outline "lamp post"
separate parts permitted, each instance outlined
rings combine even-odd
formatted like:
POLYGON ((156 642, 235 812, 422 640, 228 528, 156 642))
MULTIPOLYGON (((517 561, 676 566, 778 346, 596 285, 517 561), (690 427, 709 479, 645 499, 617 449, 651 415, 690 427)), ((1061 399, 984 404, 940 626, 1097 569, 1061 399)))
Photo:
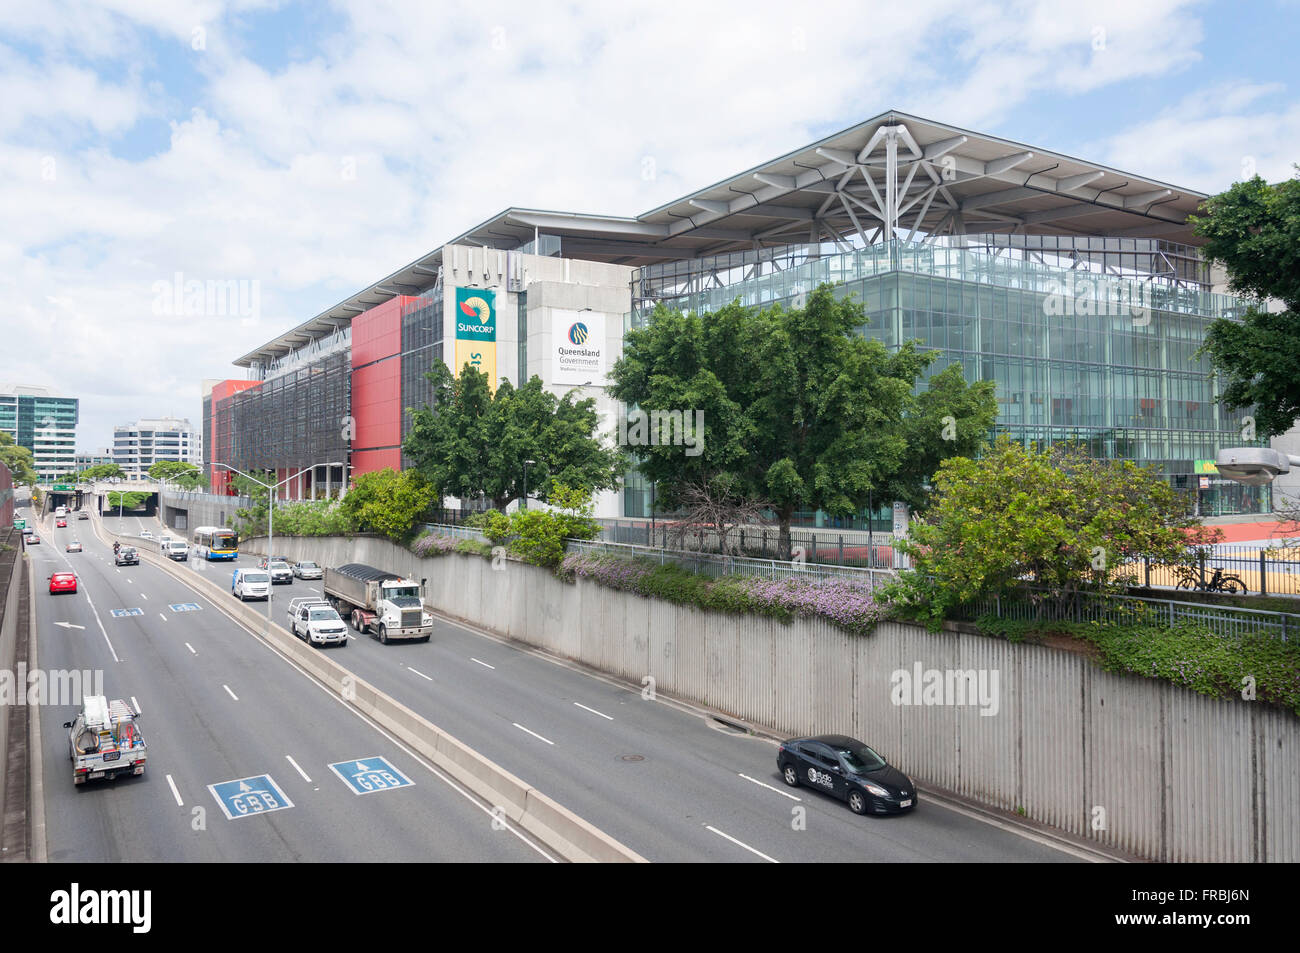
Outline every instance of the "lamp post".
MULTIPOLYGON (((275 492, 279 487, 289 482, 313 467, 305 467, 283 480, 275 484, 267 484, 245 472, 227 464, 214 462, 214 466, 219 466, 243 476, 252 482, 268 490, 268 546, 267 561, 268 583, 267 610, 268 634, 272 619, 272 605, 273 583, 270 576, 270 567, 273 554, 273 519, 275 492)), ((337 461, 324 464, 316 464, 320 466, 345 466, 337 461)))
POLYGON ((529 465, 535 465, 536 460, 526 459, 523 462, 524 466, 523 485, 523 496, 521 502, 521 509, 527 509, 527 501, 528 497, 527 490, 527 470, 529 465))

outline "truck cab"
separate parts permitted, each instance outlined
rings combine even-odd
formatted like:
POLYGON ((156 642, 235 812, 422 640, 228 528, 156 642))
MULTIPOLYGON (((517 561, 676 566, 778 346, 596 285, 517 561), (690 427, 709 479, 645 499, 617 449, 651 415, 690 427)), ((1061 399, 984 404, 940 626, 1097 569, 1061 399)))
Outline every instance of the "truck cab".
POLYGON ((73 781, 77 786, 93 779, 110 779, 122 774, 143 775, 146 766, 147 747, 137 722, 140 713, 121 699, 110 700, 104 696, 85 696, 81 710, 75 719, 63 724, 69 731, 69 752, 73 767, 73 781))

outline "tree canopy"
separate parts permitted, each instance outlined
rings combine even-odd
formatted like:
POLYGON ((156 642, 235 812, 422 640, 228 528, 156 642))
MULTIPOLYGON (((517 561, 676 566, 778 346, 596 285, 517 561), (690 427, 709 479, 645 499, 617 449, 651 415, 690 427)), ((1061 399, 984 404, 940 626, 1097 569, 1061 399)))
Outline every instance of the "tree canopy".
POLYGON ((17 444, 14 438, 7 431, 0 431, 0 459, 10 471, 15 485, 35 486, 38 481, 38 475, 36 470, 32 451, 17 444))
POLYGON ((350 524, 363 530, 377 532, 399 542, 409 538, 416 524, 438 500, 437 491, 422 474, 414 470, 395 471, 391 467, 380 471, 363 474, 356 477, 353 486, 338 504, 338 513, 350 524))
POLYGON ((1260 438, 1288 431, 1300 414, 1300 255, 1300 178, 1295 177, 1274 186, 1257 177, 1238 183, 1204 203, 1205 215, 1192 217, 1198 235, 1207 239, 1203 254, 1227 269, 1230 288, 1236 293, 1256 300, 1259 304, 1248 309, 1239 321, 1220 318, 1210 325, 1203 347, 1221 381, 1221 402, 1232 411, 1254 407, 1255 429, 1260 438), (1267 298, 1279 300, 1285 310, 1270 313, 1262 308, 1267 298))
POLYGON ((487 500, 500 511, 525 494, 525 478, 529 496, 546 501, 554 484, 590 490, 613 489, 623 469, 619 451, 603 445, 598 436, 599 419, 593 398, 575 400, 572 392, 559 397, 547 391, 536 374, 518 389, 504 378, 493 395, 487 376, 467 364, 458 378, 437 361, 427 376, 434 388, 430 407, 411 409, 412 427, 403 448, 440 496, 487 500))
POLYGON ((788 553, 790 524, 795 511, 819 509, 833 515, 850 515, 867 507, 870 496, 922 503, 927 481, 940 460, 953 455, 975 453, 997 417, 993 382, 966 384, 959 366, 951 366, 917 386, 937 355, 909 342, 894 350, 858 332, 868 322, 860 304, 823 284, 809 295, 803 308, 746 308, 737 302, 704 316, 657 310, 647 325, 625 334, 623 355, 613 368, 612 396, 636 407, 626 426, 628 449, 640 455, 639 469, 657 484, 665 508, 678 506, 685 487, 711 484, 724 472, 738 497, 767 500, 780 526, 782 552, 788 553), (663 420, 673 423, 701 420, 703 432, 693 441, 664 434, 663 420), (648 441, 632 423, 632 415, 644 412, 659 420, 648 441))
POLYGON ((151 465, 148 471, 149 478, 166 480, 184 489, 192 489, 202 487, 206 487, 207 483, 200 468, 193 464, 184 461, 160 460, 151 465))

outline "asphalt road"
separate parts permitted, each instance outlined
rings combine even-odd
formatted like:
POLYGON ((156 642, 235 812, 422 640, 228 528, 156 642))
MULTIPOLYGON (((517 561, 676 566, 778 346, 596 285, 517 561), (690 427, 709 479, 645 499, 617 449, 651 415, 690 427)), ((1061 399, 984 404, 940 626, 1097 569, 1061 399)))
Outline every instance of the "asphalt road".
MULTIPOLYGON (((706 862, 913 862, 917 861, 1034 862, 1076 861, 1082 858, 1011 824, 998 825, 927 799, 923 790, 917 810, 900 817, 857 817, 843 804, 805 787, 787 789, 776 770, 776 746, 769 741, 725 730, 700 714, 666 702, 642 700, 640 692, 457 625, 439 622, 430 643, 393 643, 384 647, 371 637, 352 637, 347 648, 321 648, 346 667, 650 860, 706 862)), ((273 619, 283 626, 291 597, 320 594, 320 582, 299 581, 274 588, 273 619)), ((239 561, 179 564, 228 586, 234 567, 255 565, 258 557, 244 556, 239 561)))
POLYGON ((107 695, 136 701, 149 754, 145 775, 73 786, 65 722, 76 716, 76 706, 44 706, 41 711, 44 799, 49 860, 82 862, 199 861, 545 861, 550 857, 525 834, 494 825, 489 808, 249 635, 195 592, 156 566, 114 567, 111 550, 96 539, 86 521, 71 520, 67 529, 55 529, 51 518, 41 544, 29 548, 37 585, 38 663, 42 670, 101 670, 107 695), (228 819, 208 786, 268 774, 292 807, 228 819), (329 765, 341 763, 343 772, 383 757, 413 784, 359 796, 329 765), (71 567, 80 578, 78 594, 50 596, 45 580, 52 571, 71 567), (65 555, 64 544, 78 537, 86 552, 65 555), (117 616, 113 610, 137 610, 139 615, 117 616), (199 607, 185 612, 171 608, 185 603, 199 607))

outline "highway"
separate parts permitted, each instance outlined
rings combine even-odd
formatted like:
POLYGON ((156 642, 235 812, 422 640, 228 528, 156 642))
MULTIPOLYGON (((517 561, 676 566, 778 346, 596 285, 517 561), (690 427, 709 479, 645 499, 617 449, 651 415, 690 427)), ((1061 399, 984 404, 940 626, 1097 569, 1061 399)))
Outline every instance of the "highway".
POLYGON ((36 581, 37 663, 42 670, 102 670, 106 695, 138 703, 149 756, 145 775, 73 786, 65 722, 76 716, 75 706, 44 706, 40 715, 43 793, 49 860, 84 862, 195 861, 434 861, 545 862, 554 858, 528 835, 496 823, 485 805, 299 671, 174 577, 151 565, 115 568, 111 549, 95 538, 88 521, 70 520, 67 529, 54 529, 52 518, 41 528, 42 543, 28 548, 36 581), (228 817, 209 786, 267 775, 274 781, 263 811, 228 817), (412 784, 360 795, 344 778, 358 762, 375 770, 383 758, 412 784), (52 571, 71 568, 79 575, 77 594, 50 596, 46 580, 52 571), (64 545, 76 537, 86 552, 67 555, 64 545))
MULTIPOLYGON (((807 788, 786 788, 776 770, 776 746, 770 741, 724 729, 702 713, 664 701, 645 701, 639 691, 470 629, 439 620, 430 643, 393 643, 385 647, 370 637, 352 637, 347 648, 322 648, 336 661, 652 861, 703 862, 1037 862, 1078 861, 1084 857, 1012 823, 991 824, 964 809, 928 800, 923 790, 918 810, 901 817, 857 817, 842 804, 807 788)), ((283 626, 290 598, 320 594, 320 583, 298 580, 275 588, 274 620, 283 626)), ((258 557, 246 556, 235 562, 176 564, 183 571, 201 572, 227 588, 234 566, 255 566, 258 557)), ((242 639, 253 653, 255 643, 224 621, 225 637, 236 651, 242 639)), ((155 535, 166 531, 152 520, 134 526, 148 525, 155 535)), ((123 529, 134 531, 129 517, 123 529)))

